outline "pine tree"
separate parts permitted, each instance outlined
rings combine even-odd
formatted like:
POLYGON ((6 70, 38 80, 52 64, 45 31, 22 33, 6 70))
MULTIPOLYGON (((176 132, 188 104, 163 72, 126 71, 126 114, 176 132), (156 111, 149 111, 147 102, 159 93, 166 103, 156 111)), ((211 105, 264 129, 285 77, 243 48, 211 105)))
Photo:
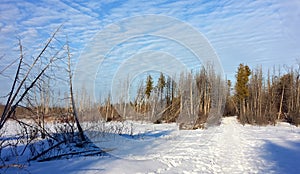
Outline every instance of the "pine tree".
POLYGON ((227 80, 227 91, 226 98, 229 98, 230 97, 230 93, 232 84, 231 80, 227 80))
POLYGON ((236 114, 236 110, 235 105, 233 98, 232 96, 231 98, 231 90, 232 84, 231 80, 227 80, 226 98, 226 101, 224 111, 224 116, 231 116, 236 114))
POLYGON ((172 87, 172 81, 171 77, 169 77, 167 78, 166 87, 166 92, 165 96, 167 105, 168 107, 171 103, 171 97, 172 93, 171 95, 172 91, 171 89, 172 87))
POLYGON ((148 99, 149 99, 150 96, 153 89, 153 81, 151 75, 148 75, 146 84, 146 88, 145 93, 148 99))
POLYGON ((251 75, 251 71, 249 67, 246 65, 240 64, 238 70, 236 77, 237 80, 235 86, 236 98, 238 99, 239 105, 239 117, 243 123, 246 120, 244 120, 246 112, 246 107, 247 105, 246 100, 249 95, 249 90, 247 85, 249 81, 249 76, 251 75))
POLYGON ((163 95, 164 89, 166 85, 165 77, 164 77, 163 73, 160 73, 160 76, 158 80, 157 88, 160 94, 161 105, 162 107, 163 101, 163 95))

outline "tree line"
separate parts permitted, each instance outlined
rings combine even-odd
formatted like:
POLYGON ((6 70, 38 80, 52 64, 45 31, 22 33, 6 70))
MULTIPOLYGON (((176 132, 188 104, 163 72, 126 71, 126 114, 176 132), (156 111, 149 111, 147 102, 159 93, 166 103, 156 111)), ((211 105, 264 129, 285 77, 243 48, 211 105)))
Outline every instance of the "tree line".
POLYGON ((187 129, 193 129, 203 127, 212 109, 221 111, 213 113, 221 118, 222 102, 225 103, 225 93, 223 92, 226 88, 226 82, 217 74, 215 72, 212 65, 207 65, 206 67, 202 67, 199 71, 192 73, 183 72, 176 78, 168 76, 162 73, 160 73, 157 77, 150 74, 138 85, 135 95, 128 104, 126 101, 120 101, 112 103, 110 94, 99 107, 100 113, 107 121, 114 120, 124 120, 128 119, 133 120, 145 120, 157 123, 165 123, 176 122, 186 126, 187 129))
POLYGON ((213 100, 218 101, 221 106, 220 111, 223 111, 223 116, 232 116, 237 115, 239 120, 242 124, 248 124, 265 125, 270 124, 274 125, 279 121, 284 121, 292 124, 299 125, 300 121, 300 63, 297 68, 285 66, 274 67, 268 70, 264 73, 261 65, 251 69, 248 65, 240 64, 236 73, 234 87, 230 79, 224 83, 217 75, 213 73, 213 66, 202 67, 196 74, 181 75, 180 79, 177 83, 171 77, 165 76, 162 72, 157 80, 157 84, 154 84, 153 77, 148 74, 144 84, 140 85, 134 102, 130 102, 130 106, 134 108, 137 113, 142 113, 144 117, 154 117, 156 123, 167 122, 173 122, 177 121, 181 114, 188 118, 196 118, 194 126, 205 123, 212 108, 213 100), (218 94, 219 100, 213 94, 215 89, 225 91, 218 94), (157 112, 150 112, 154 107, 157 112))
POLYGON ((240 64, 236 74, 236 83, 234 87, 234 91, 230 92, 231 88, 231 82, 228 81, 227 85, 228 92, 226 97, 227 101, 225 107, 224 115, 238 115, 238 118, 242 124, 246 123, 251 124, 265 125, 266 124, 274 124, 278 121, 285 121, 296 125, 300 125, 300 81, 299 77, 300 73, 300 64, 298 64, 297 68, 285 66, 276 68, 275 66, 264 74, 261 66, 251 69, 248 65, 240 64))

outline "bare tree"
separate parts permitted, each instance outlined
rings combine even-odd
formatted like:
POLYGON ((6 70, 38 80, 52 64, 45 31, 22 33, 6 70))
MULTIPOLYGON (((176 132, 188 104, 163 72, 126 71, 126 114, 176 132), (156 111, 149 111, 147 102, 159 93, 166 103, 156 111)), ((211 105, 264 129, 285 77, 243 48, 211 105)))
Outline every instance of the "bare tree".
POLYGON ((68 60, 68 68, 69 82, 70 101, 71 102, 72 110, 73 115, 79 132, 79 136, 82 141, 85 141, 85 138, 82 127, 81 126, 79 121, 75 103, 73 91, 72 78, 71 61, 71 57, 68 41, 67 39, 67 45, 66 43, 67 48, 68 60))
POLYGON ((49 67, 58 59, 58 55, 63 49, 63 47, 62 47, 52 55, 50 57, 48 61, 42 68, 39 72, 34 72, 33 70, 37 64, 45 54, 47 49, 49 49, 50 45, 50 44, 54 39, 59 30, 60 30, 61 26, 52 34, 52 35, 46 43, 42 50, 40 52, 34 60, 33 62, 25 72, 23 77, 20 76, 23 65, 24 67, 23 56, 23 47, 21 41, 22 40, 19 40, 19 44, 20 54, 18 66, 12 86, 8 95, 7 101, 0 120, 0 130, 4 126, 5 122, 15 113, 16 109, 23 100, 30 90, 35 86, 37 82, 49 67), (32 73, 36 73, 36 77, 35 75, 32 80, 29 77, 32 73), (29 86, 26 85, 29 84, 29 86))

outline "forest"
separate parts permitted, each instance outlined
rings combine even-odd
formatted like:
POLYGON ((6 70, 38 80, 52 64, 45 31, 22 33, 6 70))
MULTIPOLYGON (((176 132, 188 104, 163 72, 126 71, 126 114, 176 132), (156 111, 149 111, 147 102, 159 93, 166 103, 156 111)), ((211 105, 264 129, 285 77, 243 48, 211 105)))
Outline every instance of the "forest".
POLYGON ((233 85, 230 79, 225 83, 221 83, 217 76, 207 73, 214 67, 202 68, 196 75, 185 76, 181 76, 181 80, 178 84, 169 77, 165 77, 161 72, 156 84, 155 85, 150 74, 145 81, 140 87, 137 96, 134 101, 130 103, 138 113, 145 113, 151 109, 149 106, 154 103, 156 108, 161 108, 162 112, 160 112, 161 116, 155 121, 156 123, 165 122, 175 122, 181 112, 185 112, 185 115, 197 114, 194 129, 201 124, 205 123, 211 108, 212 101, 216 97, 213 92, 214 88, 222 88, 225 92, 217 95, 225 95, 225 99, 220 97, 219 103, 225 102, 221 109, 222 116, 232 116, 237 115, 241 124, 268 125, 274 125, 279 121, 284 121, 296 125, 300 125, 299 108, 300 93, 299 80, 300 66, 294 67, 282 66, 274 67, 264 72, 262 66, 251 68, 248 65, 240 64, 236 72, 236 78, 233 85), (183 102, 183 97, 189 98, 183 102))
MULTIPOLYGON (((285 121, 298 126, 300 122, 299 111, 300 113, 299 102, 300 93, 299 82, 299 72, 300 68, 299 63, 296 67, 280 66, 268 70, 264 73, 261 66, 251 69, 246 65, 240 64, 236 74, 236 81, 233 93, 228 92, 224 114, 225 115, 237 115, 242 124, 255 124, 262 125, 271 124, 275 125, 276 121, 285 121)), ((231 89, 231 82, 227 81, 228 89, 231 89)))

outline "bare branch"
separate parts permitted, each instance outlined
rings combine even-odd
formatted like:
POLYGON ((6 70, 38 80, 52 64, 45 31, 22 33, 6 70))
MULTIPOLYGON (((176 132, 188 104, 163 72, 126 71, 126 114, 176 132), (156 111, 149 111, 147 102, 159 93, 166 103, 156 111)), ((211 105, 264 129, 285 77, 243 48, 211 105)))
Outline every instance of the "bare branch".
MULTIPOLYGON (((20 58, 19 58, 15 59, 15 60, 5 67, 0 71, 0 75, 1 75, 9 68, 17 62, 20 58)), ((0 58, 0 60, 1 60, 1 59, 0 58)))
POLYGON ((28 92, 35 84, 55 60, 58 55, 60 51, 60 50, 55 53, 54 56, 51 57, 49 61, 45 66, 40 72, 37 77, 35 77, 33 81, 29 82, 30 83, 29 87, 26 87, 26 83, 28 79, 31 72, 40 59, 47 49, 52 41, 55 37, 62 25, 52 34, 52 35, 37 57, 36 57, 31 65, 20 82, 16 90, 15 89, 17 82, 18 81, 22 63, 23 57, 23 50, 22 45, 20 40, 19 39, 20 53, 21 54, 19 63, 15 78, 10 92, 9 95, 6 105, 1 117, 0 124, 0 129, 2 128, 4 124, 7 120, 14 112, 16 108, 23 99, 27 94, 28 92), (20 98, 16 101, 17 96, 19 95, 21 90, 25 86, 25 90, 22 94, 20 98), (14 101, 16 103, 13 105, 14 101))
POLYGON ((17 80, 19 76, 21 66, 23 58, 23 51, 21 40, 19 40, 20 54, 20 59, 17 71, 15 77, 11 90, 9 93, 9 98, 8 96, 7 102, 3 111, 0 121, 0 129, 2 128, 6 120, 7 115, 6 117, 8 111, 11 106, 11 98, 13 94, 17 80))

